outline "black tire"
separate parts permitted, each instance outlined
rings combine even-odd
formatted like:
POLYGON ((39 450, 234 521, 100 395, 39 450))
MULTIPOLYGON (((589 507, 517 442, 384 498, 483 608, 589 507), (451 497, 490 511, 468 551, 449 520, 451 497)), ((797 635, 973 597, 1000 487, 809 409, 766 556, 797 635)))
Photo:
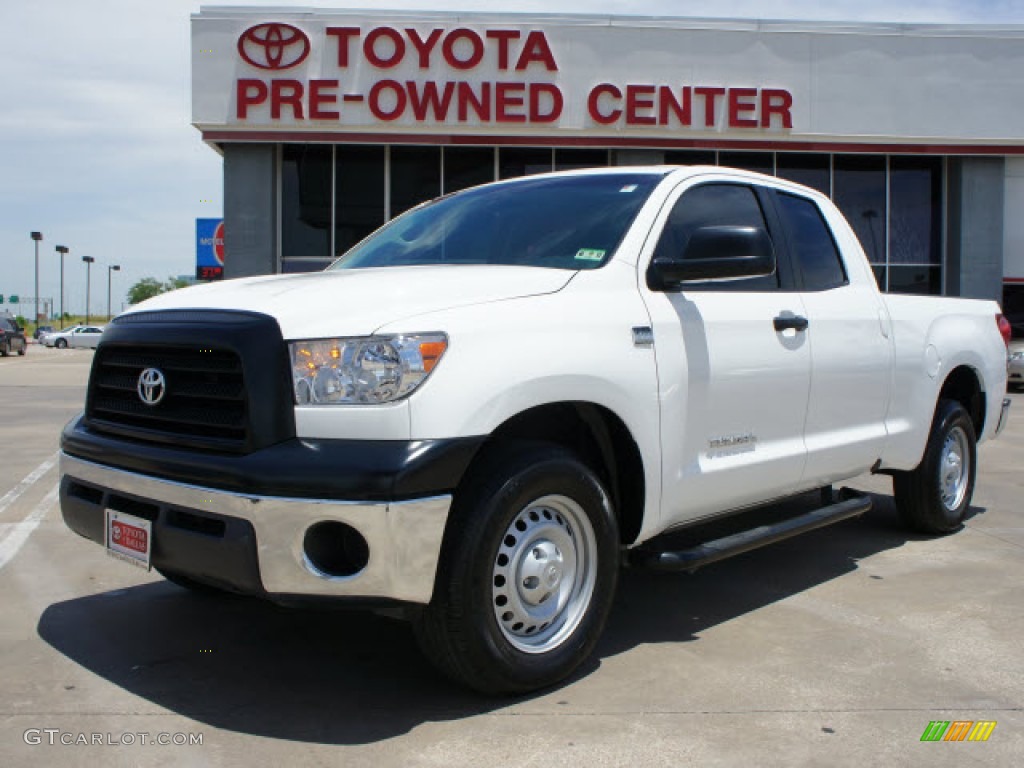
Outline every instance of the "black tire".
POLYGON ((56 340, 55 343, 56 348, 61 349, 67 348, 68 344, 66 339, 61 338, 56 340))
POLYGON ((168 581, 193 593, 204 595, 222 595, 229 594, 226 591, 175 572, 165 570, 157 568, 156 570, 168 581))
POLYGON ((446 674, 476 690, 489 694, 522 693, 549 686, 567 677, 592 652, 607 619, 617 583, 619 566, 618 527, 610 499, 595 473, 571 453, 559 447, 541 443, 516 443, 489 450, 456 495, 442 548, 432 601, 414 621, 417 638, 426 656, 446 674))
POLYGON ((23 344, 19 350, 17 354, 20 356, 25 356, 25 355, 27 351, 27 344, 23 344))
POLYGON ((970 416, 960 403, 952 400, 939 400, 923 457, 918 467, 912 471, 895 473, 893 477, 894 494, 897 508, 905 525, 916 532, 935 535, 950 533, 960 528, 970 505, 976 477, 976 434, 970 416))
POLYGON ((5 341, 3 345, 0 345, 0 356, 5 357, 9 356, 11 354, 10 341, 5 341))

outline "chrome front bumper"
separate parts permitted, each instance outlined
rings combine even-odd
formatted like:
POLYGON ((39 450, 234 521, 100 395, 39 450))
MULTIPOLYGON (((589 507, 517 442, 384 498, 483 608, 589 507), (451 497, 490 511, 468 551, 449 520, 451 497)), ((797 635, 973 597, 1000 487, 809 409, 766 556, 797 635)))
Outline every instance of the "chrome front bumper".
POLYGON ((199 513, 208 512, 249 521, 255 531, 260 579, 265 590, 270 594, 378 598, 425 604, 431 599, 442 539, 452 499, 449 495, 398 502, 364 502, 272 497, 234 493, 154 478, 78 459, 62 452, 60 458, 60 476, 108 490, 199 513), (309 564, 303 552, 303 540, 308 527, 323 521, 339 521, 356 529, 369 544, 369 562, 359 573, 344 577, 325 576, 309 564))

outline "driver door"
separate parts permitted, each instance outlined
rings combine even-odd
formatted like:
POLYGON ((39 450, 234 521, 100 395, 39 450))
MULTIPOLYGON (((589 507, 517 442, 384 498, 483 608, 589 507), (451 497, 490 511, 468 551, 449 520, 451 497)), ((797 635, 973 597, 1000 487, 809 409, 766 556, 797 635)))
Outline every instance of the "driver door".
POLYGON ((779 228, 765 191, 747 182, 719 174, 687 180, 669 199, 659 217, 641 260, 640 287, 652 319, 659 379, 663 485, 662 526, 667 527, 788 494, 799 486, 806 459, 803 431, 810 387, 810 351, 805 332, 791 326, 806 315, 779 237, 779 228), (653 258, 681 258, 693 230, 710 226, 764 227, 776 246, 776 271, 770 276, 721 281, 685 283, 675 289, 652 290, 643 271, 653 258))

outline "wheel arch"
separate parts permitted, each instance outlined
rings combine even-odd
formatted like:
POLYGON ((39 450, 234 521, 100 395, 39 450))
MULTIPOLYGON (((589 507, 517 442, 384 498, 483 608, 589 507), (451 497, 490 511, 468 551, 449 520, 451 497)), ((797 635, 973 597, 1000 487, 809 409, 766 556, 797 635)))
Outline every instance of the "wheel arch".
POLYGON ((561 446, 575 453, 597 473, 611 494, 620 532, 620 541, 624 546, 633 543, 641 531, 646 497, 644 466, 641 452, 631 432, 622 419, 606 407, 585 401, 563 401, 534 406, 507 419, 492 432, 468 466, 460 483, 460 489, 492 450, 511 441, 541 441, 561 446))
POLYGON ((959 402, 965 409, 969 415, 975 431, 975 435, 980 438, 984 431, 987 408, 986 403, 986 394, 982 386, 978 372, 968 365, 959 365, 950 371, 939 390, 936 409, 940 400, 947 399, 959 402))

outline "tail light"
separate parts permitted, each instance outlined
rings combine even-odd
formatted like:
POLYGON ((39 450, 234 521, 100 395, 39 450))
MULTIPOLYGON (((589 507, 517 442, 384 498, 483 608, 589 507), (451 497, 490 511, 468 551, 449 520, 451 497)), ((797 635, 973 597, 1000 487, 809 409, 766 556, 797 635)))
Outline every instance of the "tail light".
POLYGON ((996 322, 1000 333, 1007 347, 1009 346, 1011 340, 1012 332, 1011 324, 1003 314, 996 314, 996 322))

